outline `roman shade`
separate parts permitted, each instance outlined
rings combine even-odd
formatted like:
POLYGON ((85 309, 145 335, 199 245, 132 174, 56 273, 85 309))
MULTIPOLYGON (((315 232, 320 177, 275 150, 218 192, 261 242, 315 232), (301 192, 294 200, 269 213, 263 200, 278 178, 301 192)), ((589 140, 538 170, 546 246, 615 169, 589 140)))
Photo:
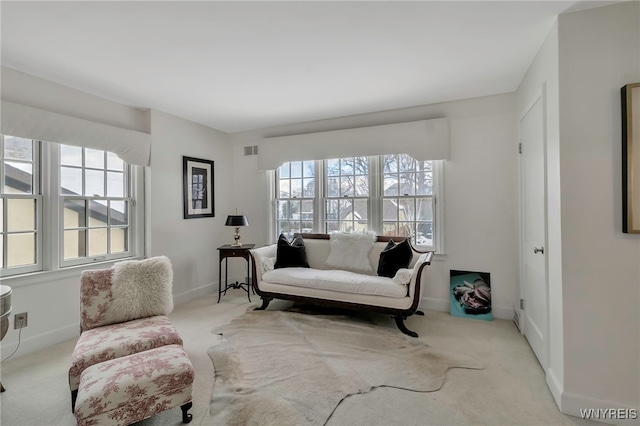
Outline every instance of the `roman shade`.
POLYGON ((303 134, 263 138, 258 143, 258 166, 260 170, 274 170, 287 161, 314 160, 360 156, 395 154, 407 154, 420 161, 447 159, 449 155, 449 122, 447 118, 434 119, 409 122, 303 134))
POLYGON ((2 101, 1 120, 1 130, 2 134, 44 141, 98 149, 112 152, 127 163, 146 166, 150 164, 151 137, 149 134, 68 116, 7 101, 2 101))

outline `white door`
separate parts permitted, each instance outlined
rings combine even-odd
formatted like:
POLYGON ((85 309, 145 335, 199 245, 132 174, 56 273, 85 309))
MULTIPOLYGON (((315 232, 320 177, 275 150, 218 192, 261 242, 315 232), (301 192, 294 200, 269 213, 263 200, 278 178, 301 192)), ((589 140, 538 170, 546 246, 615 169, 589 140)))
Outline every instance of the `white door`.
POLYGON ((522 189, 521 197, 522 205, 522 238, 521 257, 522 261, 521 278, 521 296, 524 300, 523 321, 523 332, 543 368, 547 367, 547 338, 548 310, 546 258, 547 252, 545 245, 546 238, 545 193, 545 139, 544 96, 539 96, 525 113, 520 122, 521 163, 522 189))

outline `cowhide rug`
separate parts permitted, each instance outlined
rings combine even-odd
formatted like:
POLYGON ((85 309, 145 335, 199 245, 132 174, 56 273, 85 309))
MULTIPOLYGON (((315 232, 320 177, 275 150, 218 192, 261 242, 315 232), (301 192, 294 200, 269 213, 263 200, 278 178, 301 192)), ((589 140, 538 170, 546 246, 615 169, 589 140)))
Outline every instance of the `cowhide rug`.
POLYGON ((482 365, 468 356, 445 352, 430 347, 419 340, 405 336, 396 330, 370 324, 356 318, 339 315, 313 315, 283 311, 250 311, 218 330, 223 336, 223 342, 209 349, 209 355, 214 362, 215 380, 211 408, 214 425, 324 425, 341 401, 350 395, 366 393, 377 387, 390 387, 420 392, 431 392, 442 388, 448 368, 482 369, 482 365))

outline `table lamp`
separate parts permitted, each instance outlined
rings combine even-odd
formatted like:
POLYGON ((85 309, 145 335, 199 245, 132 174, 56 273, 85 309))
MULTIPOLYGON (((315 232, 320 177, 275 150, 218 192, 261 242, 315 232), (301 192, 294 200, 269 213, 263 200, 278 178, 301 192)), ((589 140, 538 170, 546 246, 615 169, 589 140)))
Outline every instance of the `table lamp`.
POLYGON ((234 236, 235 242, 230 246, 237 247, 243 246, 240 240, 239 228, 243 226, 249 226, 248 220, 245 215, 229 215, 226 221, 225 226, 231 226, 235 228, 235 232, 234 236))

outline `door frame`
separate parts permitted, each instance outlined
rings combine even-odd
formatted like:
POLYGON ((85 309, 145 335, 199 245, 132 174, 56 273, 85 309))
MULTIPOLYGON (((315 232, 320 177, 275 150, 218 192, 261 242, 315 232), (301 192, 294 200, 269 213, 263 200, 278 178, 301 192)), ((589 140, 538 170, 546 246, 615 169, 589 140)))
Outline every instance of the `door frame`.
MULTIPOLYGON (((546 375, 550 354, 549 336, 550 332, 549 285, 548 238, 548 197, 547 164, 547 133, 548 129, 547 116, 547 89, 546 82, 541 85, 539 90, 533 95, 520 114, 518 120, 518 147, 522 142, 522 121, 538 101, 542 101, 542 138, 543 166, 544 226, 543 245, 545 249, 544 258, 545 316, 546 320, 544 342, 544 361, 539 361, 546 375)), ((524 299, 524 293, 526 282, 524 271, 525 247, 525 239, 524 178, 523 155, 519 153, 519 196, 519 299, 524 299)), ((519 300, 517 299, 515 309, 517 316, 519 329, 522 335, 526 334, 524 313, 520 306, 519 300)), ((525 299, 525 311, 527 303, 525 299)))

